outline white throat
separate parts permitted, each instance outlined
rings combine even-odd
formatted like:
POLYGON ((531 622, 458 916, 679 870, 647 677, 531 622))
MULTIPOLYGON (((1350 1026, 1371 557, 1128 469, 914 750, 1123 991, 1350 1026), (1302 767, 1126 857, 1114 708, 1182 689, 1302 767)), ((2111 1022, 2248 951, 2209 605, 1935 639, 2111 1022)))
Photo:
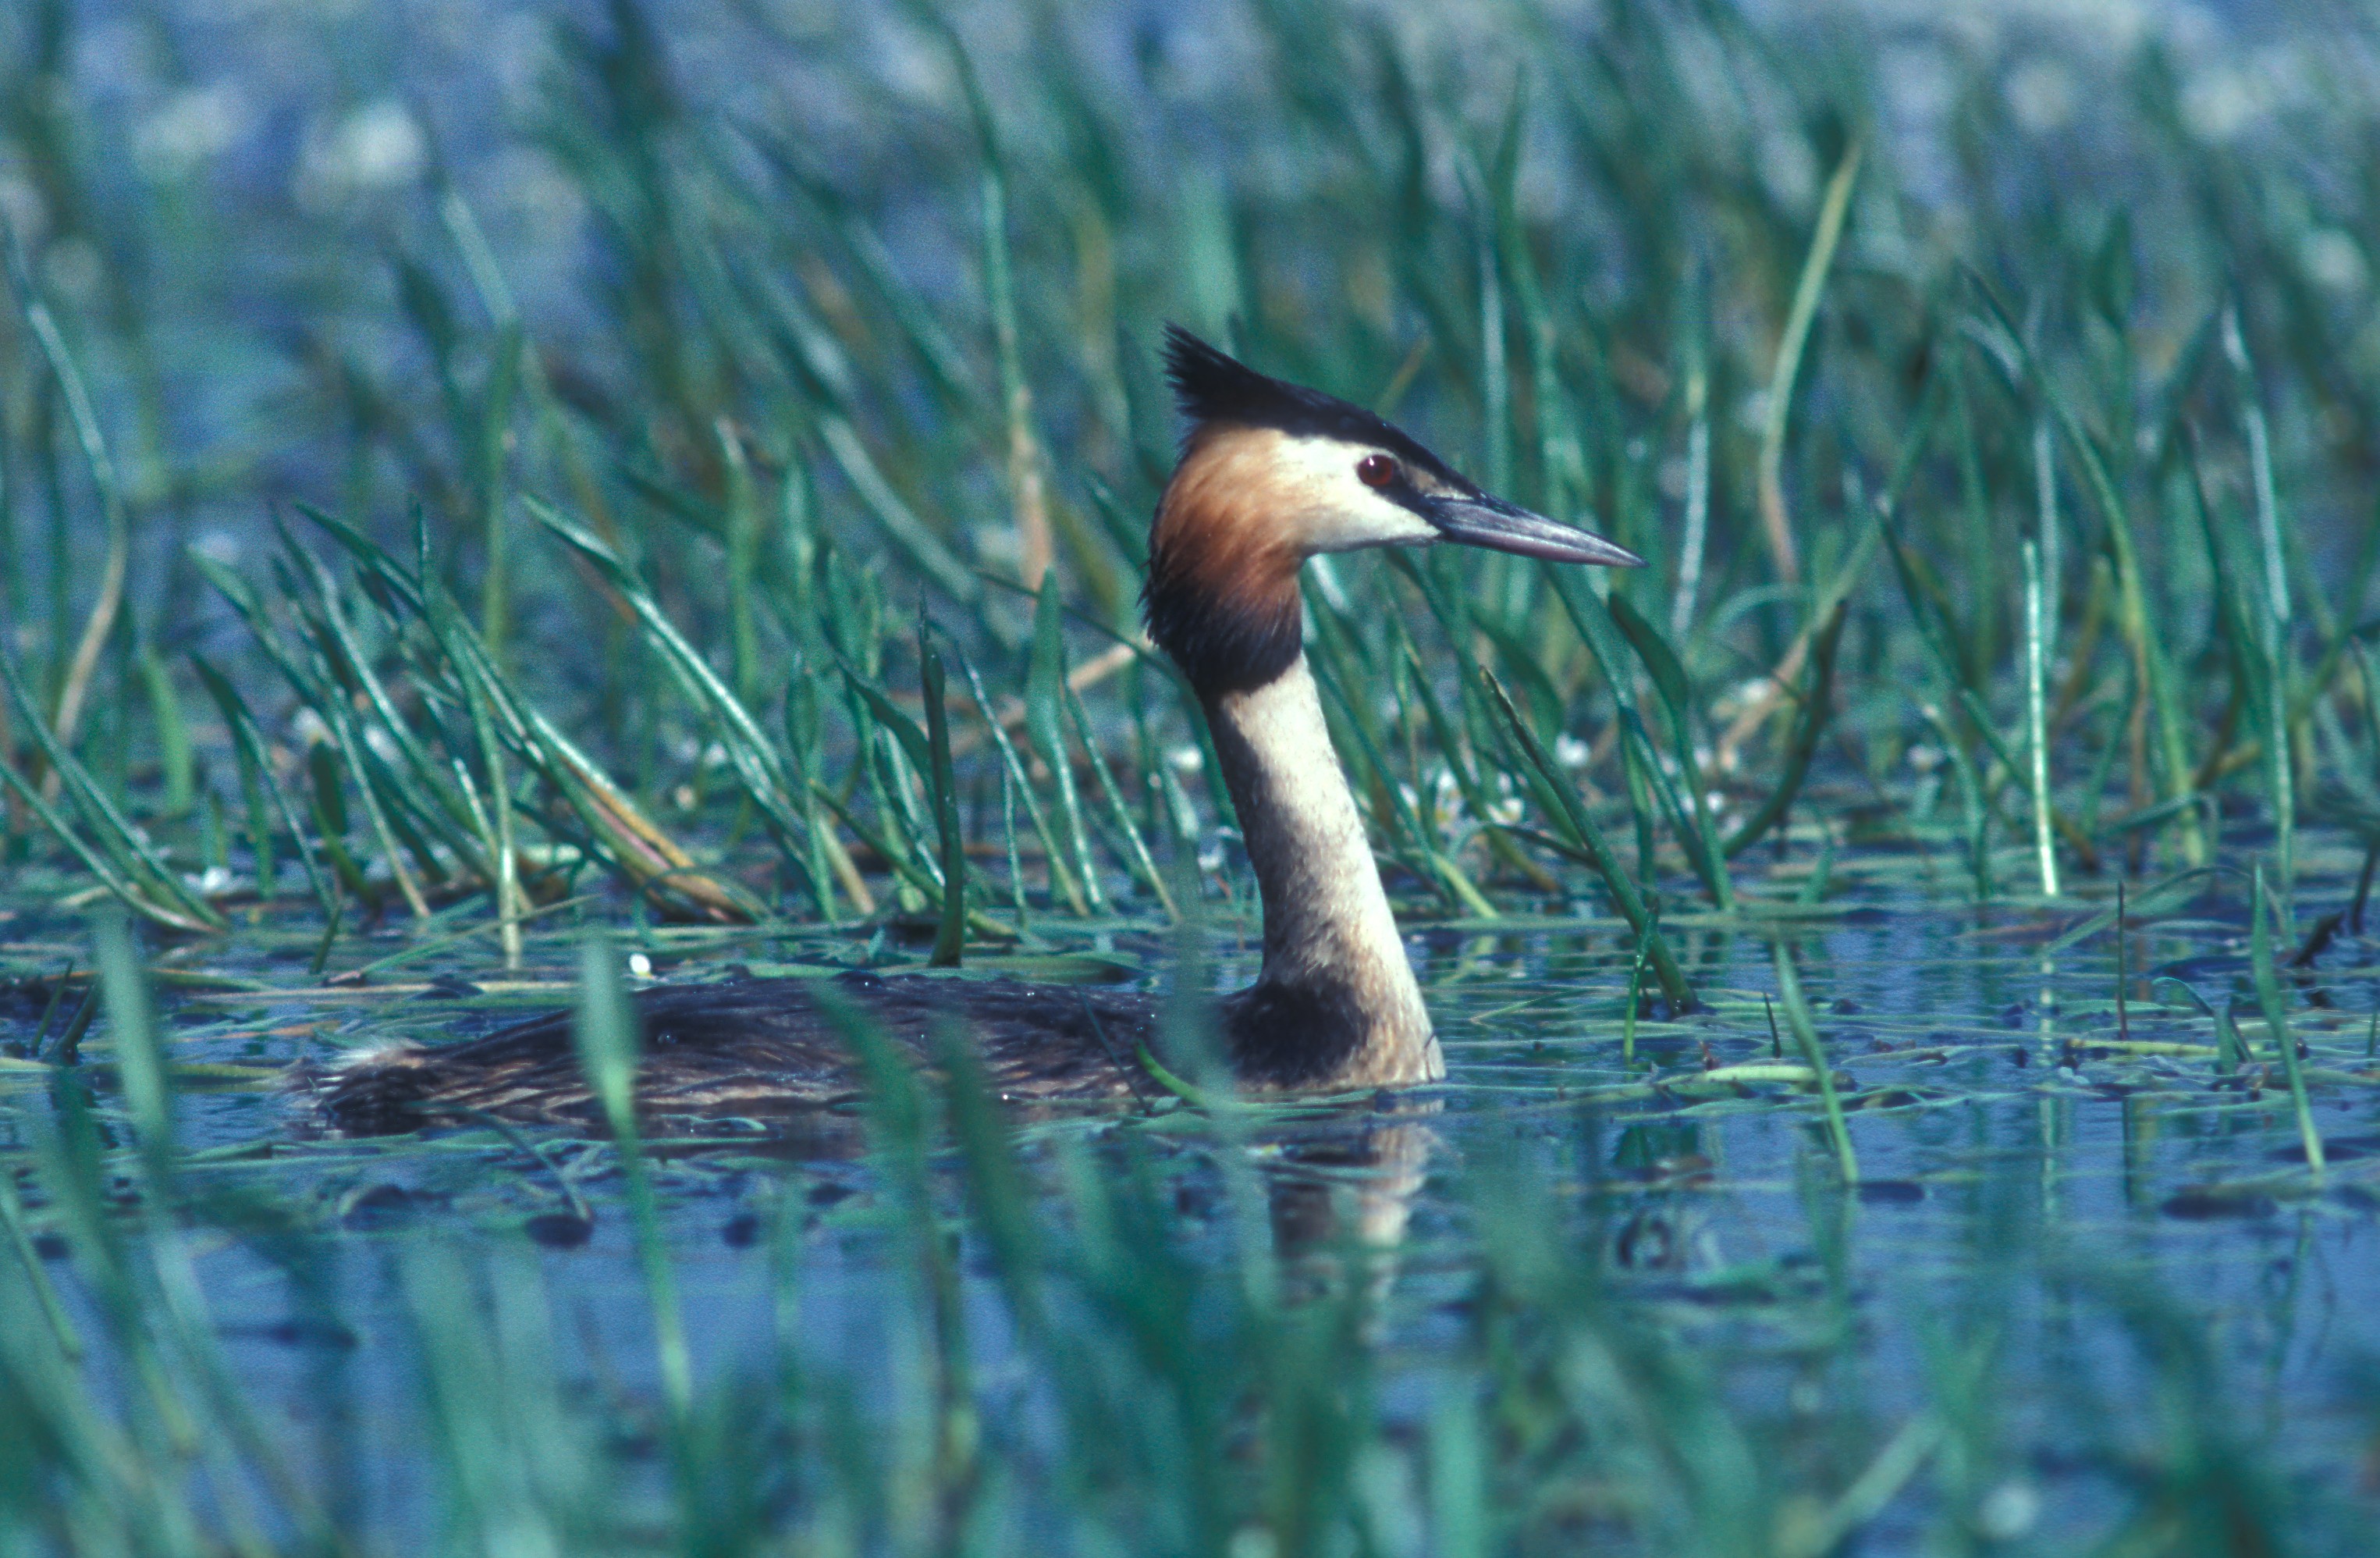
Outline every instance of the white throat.
POLYGON ((1235 805, 1263 901, 1263 968, 1257 985, 1242 999, 1252 1020, 1269 1011, 1300 1015, 1295 1025, 1314 1031, 1273 1033, 1259 1020, 1235 1038, 1244 1082, 1355 1087, 1402 1085, 1440 1079, 1442 1058, 1350 790, 1329 736, 1315 682, 1301 653, 1280 676, 1256 688, 1208 695, 1204 700, 1226 784, 1235 805))

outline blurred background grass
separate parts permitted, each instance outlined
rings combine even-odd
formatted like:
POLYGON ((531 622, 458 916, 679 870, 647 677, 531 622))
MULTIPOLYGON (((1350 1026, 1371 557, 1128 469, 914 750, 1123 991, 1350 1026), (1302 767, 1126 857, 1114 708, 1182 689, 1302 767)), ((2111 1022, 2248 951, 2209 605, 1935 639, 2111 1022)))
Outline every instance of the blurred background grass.
MULTIPOLYGON (((984 839, 1003 766, 1064 843, 1091 903, 1220 818, 1217 798, 1153 761, 1191 736, 1161 667, 1130 670, 1139 547, 1173 433, 1152 351, 1159 322, 1176 318, 1279 371, 1390 408, 1494 490, 1617 534, 1655 566, 1612 582, 1638 626, 1626 645, 1512 560, 1432 558, 1428 571, 1493 670, 1594 795, 1627 796, 1645 869, 1663 823, 1722 903, 1711 845, 1782 790, 1808 640, 1844 600, 1836 724, 1809 756, 1952 813, 1979 887, 2009 847, 2037 891, 2115 845, 2205 858, 2206 793, 2257 796, 2284 838, 2326 778, 2369 809, 2371 737, 2350 627, 2369 613, 2374 430, 2370 31, 2329 13, 1997 6, 1946 20, 1869 8, 1309 6, 635 7, 96 6, 32 0, 5 22, 0 170, 19 303, 0 324, 0 594, 34 705, 112 805, 164 825, 173 861, 144 863, 75 784, 64 814, 144 903, 204 920, 156 871, 254 880, 259 839, 391 900, 491 877, 505 809, 423 794, 459 755, 554 777, 503 709, 487 749, 430 717, 419 761, 367 771, 452 663, 395 667, 408 626, 351 601, 357 651, 392 684, 375 708, 338 654, 306 641, 293 590, 354 587, 283 556, 269 515, 320 508, 416 566, 417 548, 487 647, 487 670, 590 749, 662 823, 716 794, 759 796, 788 853, 781 881, 820 911, 847 909, 838 856, 916 853, 921 776, 855 761, 879 711, 834 685, 778 718, 788 678, 847 665, 918 711, 911 615, 922 606, 1001 697, 1022 689, 1036 587, 1052 568, 1117 797, 1049 789, 1062 710, 1032 720, 1019 767, 961 730, 966 834, 984 839), (632 618, 621 590, 639 588, 752 715, 781 793, 732 781, 759 759, 632 618), (1686 689, 1638 738, 1598 740, 1648 634, 1676 652, 1686 689), (227 669, 295 820, 242 793, 235 737, 188 655, 227 669), (552 502, 618 559, 618 579, 545 538, 530 500, 552 502), (2040 743, 2026 697, 2026 542, 2042 574, 2040 743), (295 673, 276 678, 249 628, 298 626, 295 673), (227 568, 262 590, 246 625, 205 581, 227 568), (818 819, 796 766, 880 846, 818 819), (332 684, 360 700, 344 723, 317 707, 332 684)), ((1507 761, 1475 686, 1448 675, 1415 589, 1369 556, 1316 569, 1318 647, 1387 845, 1452 906, 1481 907, 1477 877, 1544 873, 1461 827, 1496 781, 1420 739, 1460 730, 1491 769, 1507 761), (1436 679, 1451 725, 1424 727, 1406 672, 1436 679)), ((7 734, 25 774, 59 798, 19 710, 7 734)), ((18 858, 36 823, 11 796, 18 858)))

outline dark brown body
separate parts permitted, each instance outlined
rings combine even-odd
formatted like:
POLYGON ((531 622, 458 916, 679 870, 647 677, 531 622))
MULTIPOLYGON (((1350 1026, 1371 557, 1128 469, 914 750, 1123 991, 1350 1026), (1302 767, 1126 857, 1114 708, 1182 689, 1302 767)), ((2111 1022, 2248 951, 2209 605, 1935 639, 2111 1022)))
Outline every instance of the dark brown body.
MULTIPOLYGON (((864 1074, 844 1032, 846 1018, 868 1023, 904 1060, 924 1070, 939 1066, 938 1026, 953 1027, 975 1056, 986 1087, 1008 1102, 1112 1102, 1159 1092, 1135 1058, 1155 1039, 1155 1003, 1137 993, 980 980, 848 973, 825 979, 750 979, 644 990, 631 1003, 640 1031, 639 1106, 649 1115, 712 1118, 772 1115, 854 1101, 866 1093, 864 1074)), ((558 1011, 460 1044, 377 1050, 315 1081, 316 1105, 333 1126, 358 1134, 395 1132, 478 1115, 585 1126, 599 1118, 572 1039, 573 1014, 558 1011)))
MULTIPOLYGON (((853 972, 830 977, 745 979, 642 990, 631 1001, 641 1049, 637 1089, 640 1111, 655 1118, 762 1118, 854 1102, 867 1094, 866 1073, 847 1035, 849 1023, 864 1023, 917 1070, 940 1071, 944 1053, 938 1029, 950 1029, 974 1056, 983 1086, 1007 1103, 1123 1102, 1161 1097, 1168 1089, 1144 1067, 1143 1053, 1163 1055, 1157 1002, 1144 993, 983 979, 853 972)), ((435 1121, 490 1115, 517 1121, 587 1126, 600 1121, 573 1039, 573 1013, 555 1011, 459 1044, 399 1044, 361 1053, 333 1069, 300 1078, 327 1124, 355 1135, 401 1132, 435 1121)), ((1214 1015, 1232 1075, 1240 1089, 1267 1091, 1378 1086, 1382 1078, 1353 1074, 1344 1066, 1356 1029, 1346 1013, 1301 989, 1261 984, 1219 998, 1214 1015)), ((1197 1069, 1177 1056, 1172 1070, 1197 1069)))

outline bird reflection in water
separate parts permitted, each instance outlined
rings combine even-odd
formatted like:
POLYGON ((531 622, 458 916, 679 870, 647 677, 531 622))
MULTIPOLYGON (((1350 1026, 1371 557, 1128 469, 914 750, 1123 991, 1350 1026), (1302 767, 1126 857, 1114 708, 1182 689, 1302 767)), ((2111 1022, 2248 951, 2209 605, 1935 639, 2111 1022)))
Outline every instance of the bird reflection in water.
POLYGON ((1443 1108, 1439 1101, 1405 1098, 1388 1110, 1302 1125, 1279 1131, 1266 1143, 1264 1175, 1274 1249, 1286 1283, 1284 1297, 1295 1302, 1337 1295, 1350 1283, 1361 1284, 1366 1331, 1377 1330, 1395 1281, 1414 1209, 1443 1139, 1428 1120, 1443 1108))

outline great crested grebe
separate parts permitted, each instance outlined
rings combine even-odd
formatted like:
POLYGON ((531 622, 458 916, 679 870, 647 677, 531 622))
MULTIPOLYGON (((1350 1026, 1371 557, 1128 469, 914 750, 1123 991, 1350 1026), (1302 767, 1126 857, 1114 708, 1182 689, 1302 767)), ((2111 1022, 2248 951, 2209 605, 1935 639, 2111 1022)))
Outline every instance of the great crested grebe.
MULTIPOLYGON (((1301 565, 1318 554, 1448 541, 1558 562, 1635 566, 1642 560, 1621 546, 1488 495, 1402 431, 1354 403, 1258 373, 1175 326, 1165 347, 1170 380, 1189 426, 1153 521, 1144 605, 1149 637, 1174 660, 1201 701, 1261 894, 1264 955, 1257 982, 1219 1003, 1225 1057, 1244 1090, 1346 1090, 1420 1084, 1443 1077, 1444 1063, 1302 651, 1301 565)), ((964 1028, 990 1088, 1013 1100, 1114 1099, 1149 1089, 1138 1054, 1163 1053, 1151 999, 1120 992, 852 972, 826 980, 757 978, 641 991, 633 1001, 644 1041, 638 1083, 639 1107, 661 1115, 782 1112, 857 1097, 863 1087, 836 1016, 858 1011, 922 1064, 931 1065, 937 1024, 964 1028)), ((318 1084, 317 1102, 334 1124, 351 1130, 406 1129, 429 1118, 482 1114, 580 1122, 593 1116, 564 1013, 455 1045, 387 1047, 349 1060, 318 1084)))

